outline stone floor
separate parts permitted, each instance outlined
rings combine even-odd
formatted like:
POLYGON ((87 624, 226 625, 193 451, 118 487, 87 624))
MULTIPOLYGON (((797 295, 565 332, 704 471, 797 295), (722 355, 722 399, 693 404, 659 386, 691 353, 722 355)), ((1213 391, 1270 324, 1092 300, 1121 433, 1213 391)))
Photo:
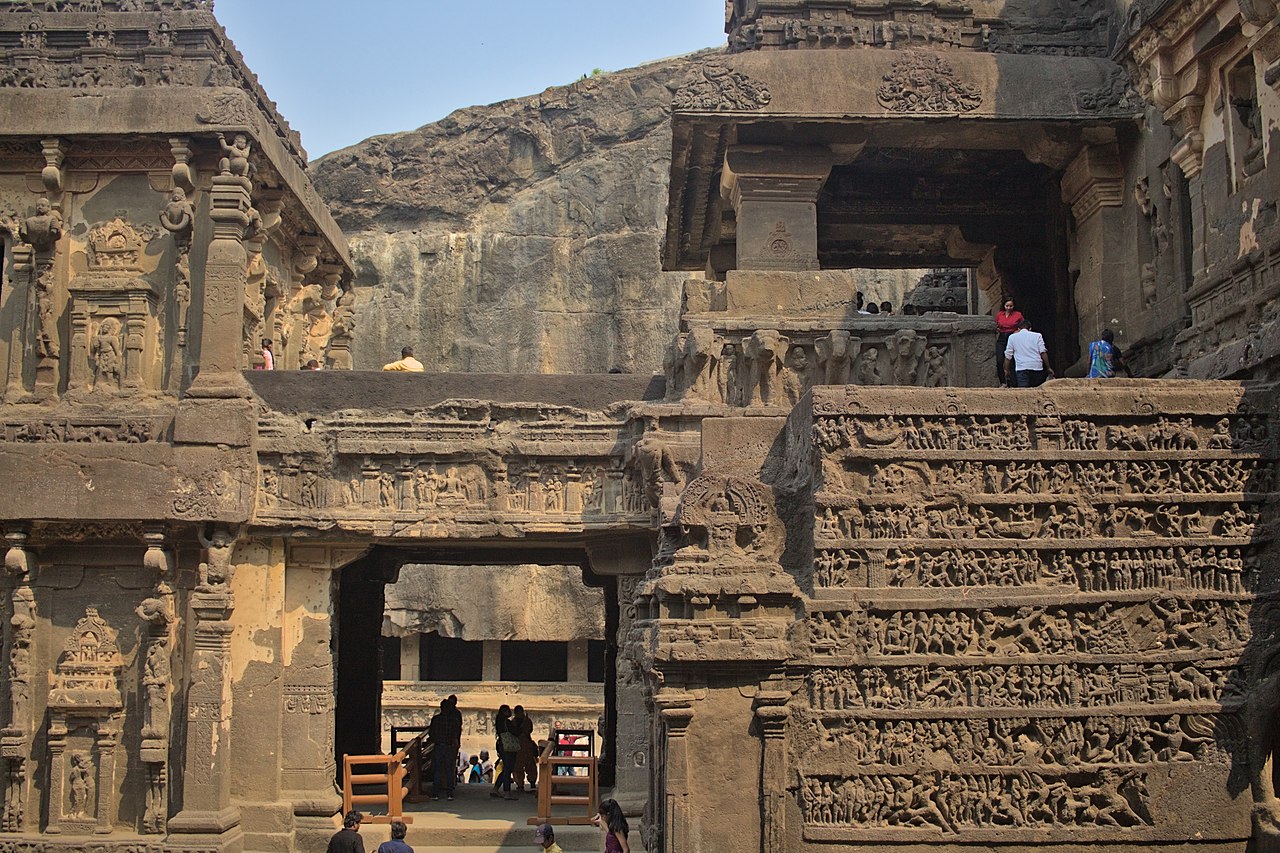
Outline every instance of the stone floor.
MULTIPOLYGON (((517 850, 536 851, 533 838, 534 827, 526 821, 536 813, 536 794, 524 793, 512 802, 488 796, 491 787, 486 784, 458 786, 454 801, 433 801, 406 806, 406 813, 413 818, 406 840, 417 853, 441 853, 460 849, 468 853, 506 853, 517 850)), ((604 848, 600 830, 589 826, 556 826, 557 841, 566 853, 595 853, 604 848)), ((365 824, 361 830, 367 850, 374 851, 379 843, 390 838, 387 824, 365 824)), ((632 818, 631 851, 643 852, 638 830, 638 818, 632 818)))

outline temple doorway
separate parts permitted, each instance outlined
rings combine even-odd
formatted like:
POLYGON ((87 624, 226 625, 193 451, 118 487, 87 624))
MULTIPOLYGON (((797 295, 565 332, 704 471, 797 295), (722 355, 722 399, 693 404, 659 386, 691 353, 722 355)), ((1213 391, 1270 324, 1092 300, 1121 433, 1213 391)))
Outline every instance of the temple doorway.
POLYGON ((546 738, 552 727, 593 730, 602 788, 614 785, 616 731, 617 579, 592 573, 584 552, 577 564, 566 562, 562 551, 541 560, 538 551, 518 552, 485 553, 484 560, 471 563, 459 554, 444 562, 417 551, 376 548, 369 555, 344 568, 337 583, 333 643, 336 668, 335 759, 340 775, 343 754, 386 754, 391 748, 391 727, 425 726, 445 696, 457 695, 464 722, 462 753, 495 760, 493 718, 500 704, 523 705, 534 722, 534 740, 546 738))

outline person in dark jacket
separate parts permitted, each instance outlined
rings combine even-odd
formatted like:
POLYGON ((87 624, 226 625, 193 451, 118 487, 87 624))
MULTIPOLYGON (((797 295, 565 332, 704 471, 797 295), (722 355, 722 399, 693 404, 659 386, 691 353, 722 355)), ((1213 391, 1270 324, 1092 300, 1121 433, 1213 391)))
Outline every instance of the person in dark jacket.
POLYGON ((366 853, 359 831, 363 816, 357 809, 347 812, 343 819, 343 828, 332 836, 328 844, 327 853, 366 853))

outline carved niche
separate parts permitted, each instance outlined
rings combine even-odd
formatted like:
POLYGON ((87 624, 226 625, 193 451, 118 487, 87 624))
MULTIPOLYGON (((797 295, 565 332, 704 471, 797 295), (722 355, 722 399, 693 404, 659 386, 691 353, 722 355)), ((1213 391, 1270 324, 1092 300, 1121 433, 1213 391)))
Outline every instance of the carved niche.
POLYGON ((49 718, 47 739, 50 756, 48 789, 49 797, 47 833, 110 833, 118 794, 115 779, 115 753, 119 742, 123 708, 119 677, 123 662, 116 640, 116 632, 102 619, 96 608, 88 607, 67 640, 52 679, 48 704, 49 718))
POLYGON ((142 278, 142 253, 151 235, 134 228, 121 212, 113 219, 90 230, 87 239, 87 270, 74 278, 69 289, 72 303, 69 391, 120 392, 144 389, 157 391, 160 336, 156 291, 152 284, 142 278))

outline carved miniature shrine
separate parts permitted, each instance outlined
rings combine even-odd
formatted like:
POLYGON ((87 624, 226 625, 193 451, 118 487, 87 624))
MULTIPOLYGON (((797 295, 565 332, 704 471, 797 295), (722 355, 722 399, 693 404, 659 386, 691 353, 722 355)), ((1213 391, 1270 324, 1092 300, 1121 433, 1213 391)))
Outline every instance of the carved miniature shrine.
POLYGON ((377 655, 387 587, 402 566, 570 566, 605 599, 601 782, 632 816, 648 851, 839 851, 886 848, 1279 851, 1275 517, 1277 313, 1280 39, 1275 3, 1240 0, 1070 4, 733 0, 727 49, 700 57, 671 98, 672 162, 663 264, 689 273, 661 375, 421 374, 353 370, 361 316, 346 239, 310 182, 304 150, 215 20, 209 0, 22 0, 0 6, 0 202, 1 475, 5 557, 0 853, 319 850, 335 828, 341 756, 381 751, 384 719, 377 655), (1026 391, 998 388, 992 310, 1008 293, 1043 332, 1060 375, 1083 376, 1090 342, 1113 326, 1137 379, 1059 379, 1026 391), (933 268, 899 314, 867 315, 841 272, 858 267, 933 268))

